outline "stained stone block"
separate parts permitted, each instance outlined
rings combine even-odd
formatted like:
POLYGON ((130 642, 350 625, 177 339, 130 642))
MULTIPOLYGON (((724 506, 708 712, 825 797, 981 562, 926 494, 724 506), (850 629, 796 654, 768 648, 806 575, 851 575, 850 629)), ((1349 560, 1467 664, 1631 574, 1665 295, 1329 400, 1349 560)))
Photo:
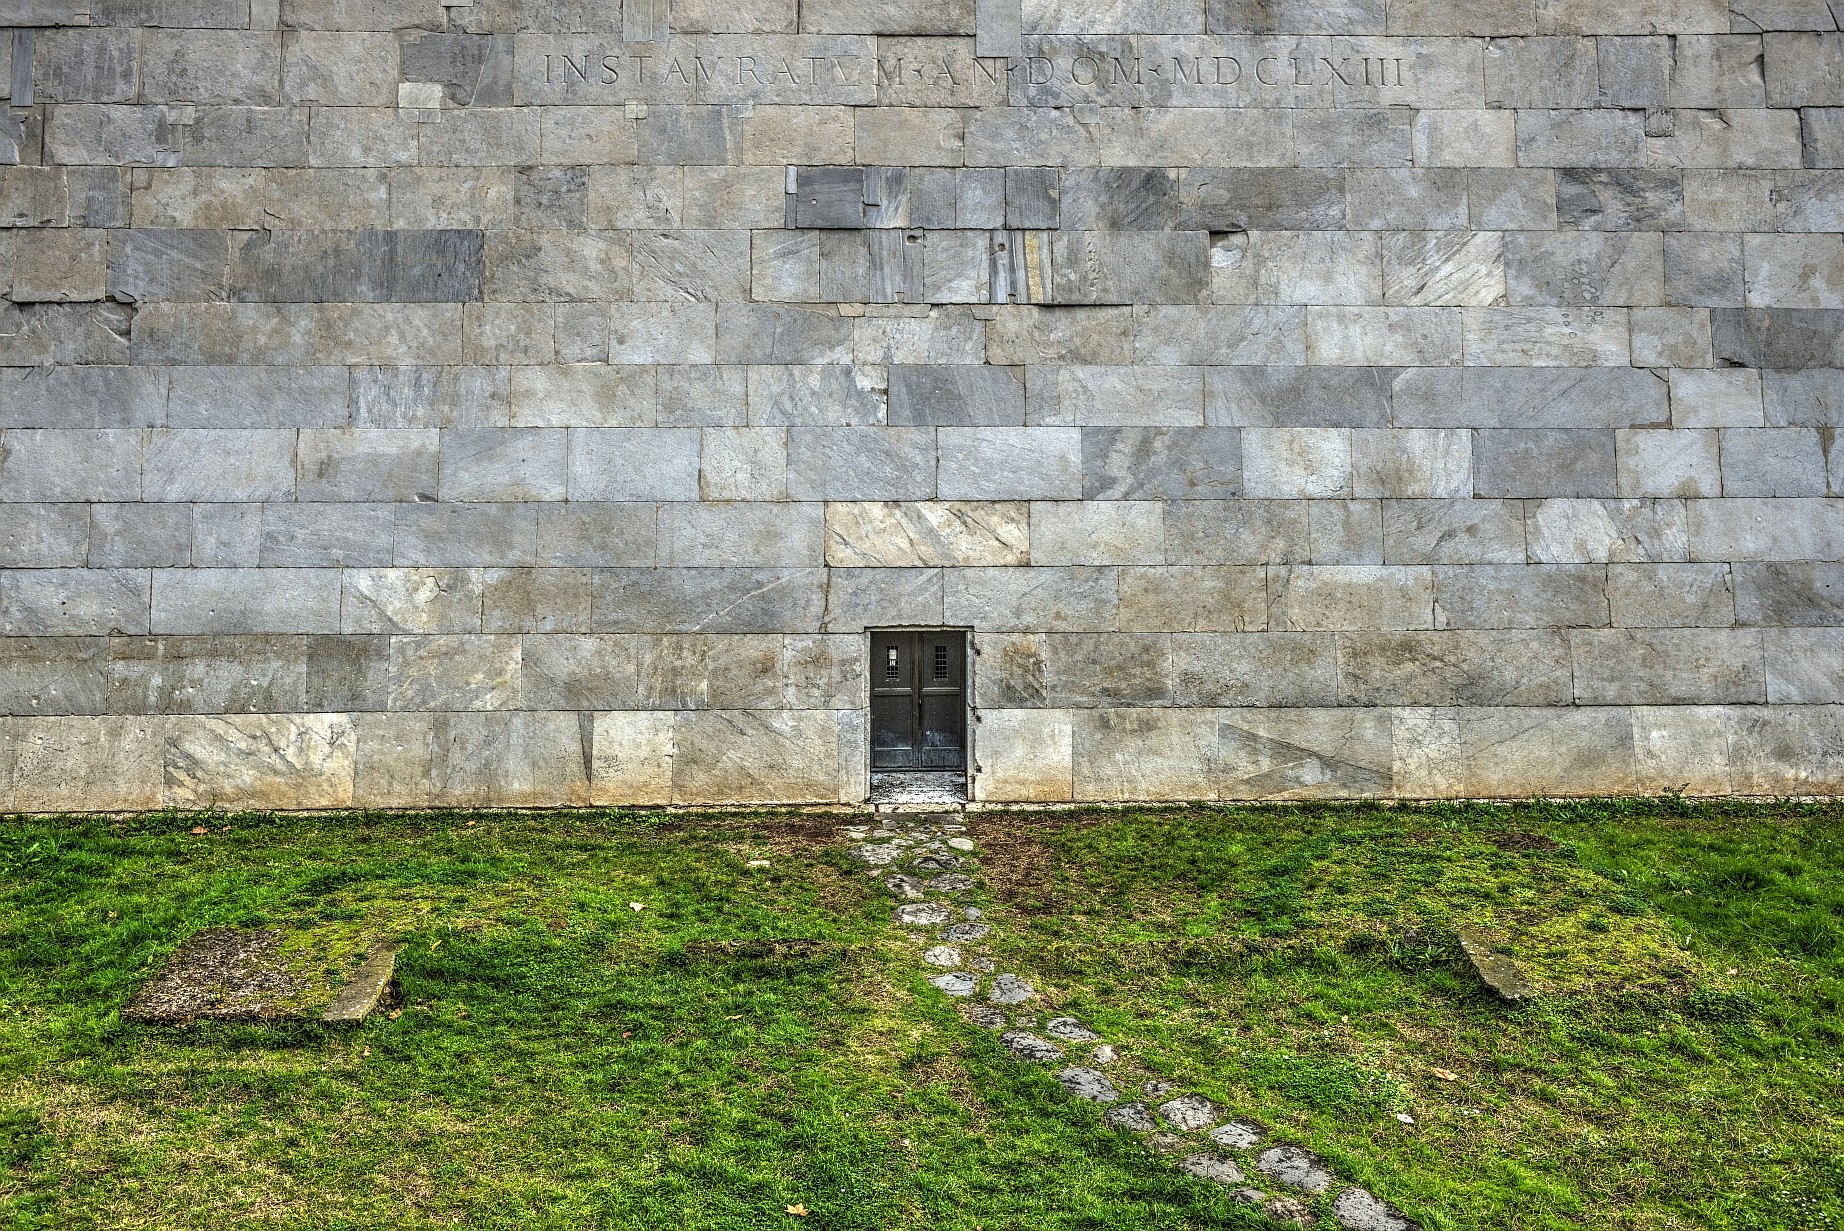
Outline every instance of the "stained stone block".
POLYGON ((104 811, 154 809, 161 804, 161 744, 168 724, 158 719, 139 717, 0 717, 0 786, 13 809, 24 812, 74 809, 104 811))
MULTIPOLYGON (((440 498, 447 501, 563 500, 566 485, 567 433, 560 429, 448 429, 441 432, 440 459, 440 498)), ((593 468, 600 456, 591 442, 585 465, 593 468)), ((605 491, 590 491, 589 498, 611 498, 605 491)))
POLYGON ((1553 229, 1557 226, 1555 171, 1540 169, 1487 167, 1467 171, 1465 185, 1468 218, 1473 227, 1504 230, 1553 229))
POLYGON ((1098 632, 1112 628, 1117 601, 1116 576, 1112 568, 1032 568, 969 568, 947 572, 944 582, 944 619, 950 625, 974 625, 994 631, 1027 630, 1098 632))
POLYGON ((1270 563, 1305 562, 1310 559, 1309 516, 1305 502, 1245 500, 1178 502, 1168 505, 1165 517, 1168 561, 1177 564, 1243 565, 1270 563))
POLYGON ((388 505, 318 504, 271 504, 264 507, 258 564, 265 567, 313 567, 355 565, 382 565, 390 563, 393 516, 388 505))
POLYGON ((580 717, 575 713, 498 712, 494 713, 419 713, 359 715, 356 720, 355 794, 389 807, 425 806, 479 807, 493 801, 507 801, 508 806, 579 806, 589 802, 588 759, 580 717))
POLYGON ((1228 428, 1086 428, 1081 430, 1083 498, 1093 500, 1151 499, 1216 500, 1241 495, 1243 481, 1242 432, 1228 428))
MULTIPOLYGON (((1346 174, 1350 227, 1354 230, 1449 230, 1465 228, 1468 217, 1468 171, 1437 168, 1356 170, 1346 174)), ((1336 221, 1321 225, 1338 226, 1336 221)))
POLYGON ((797 500, 896 498, 901 499, 931 499, 935 494, 935 434, 930 428, 796 427, 789 430, 788 479, 790 496, 797 500))
POLYGON ((1385 500, 1382 507, 1384 556, 1386 562, 1418 564, 1457 564, 1521 562, 1525 559, 1525 528, 1521 506, 1507 501, 1439 500, 1385 500))
POLYGON ((431 423, 426 425, 461 428, 511 425, 524 427, 637 428, 652 426, 655 418, 656 374, 652 368, 620 365, 574 364, 556 366, 536 365, 512 367, 504 376, 483 377, 481 383, 505 381, 503 394, 493 387, 482 391, 489 400, 497 394, 506 406, 503 419, 490 403, 480 408, 492 422, 431 423))
POLYGON ((1592 500, 1548 499, 1529 507, 1526 532, 1528 557, 1534 562, 1559 563, 1626 561, 1680 562, 1689 559, 1689 530, 1683 502, 1672 500, 1592 500))
POLYGON ((1691 502, 1688 507, 1691 558, 1701 560, 1844 560, 1844 524, 1840 522, 1828 503, 1812 500, 1794 502, 1745 499, 1691 502))
POLYGON ((527 565, 536 561, 537 509, 534 505, 503 503, 419 503, 394 506, 394 562, 418 566, 527 565))
POLYGON ((1178 230, 1181 206, 1179 172, 1170 169, 1137 167, 1072 167, 1062 173, 1061 222, 1072 230, 1178 230))
POLYGON ((1181 367, 1139 367, 1072 365, 1039 365, 1029 369, 1027 412, 1032 425, 1057 426, 1202 426, 1204 422, 1204 369, 1181 367))
POLYGON ((127 509, 138 516, 141 506, 86 505, 74 503, 0 504, 0 568, 47 568, 91 566, 144 567, 156 561, 136 558, 146 554, 162 555, 177 554, 178 542, 168 539, 158 518, 144 533, 140 521, 111 520, 110 509, 127 509), (101 522, 93 526, 91 508, 103 511, 101 522))
POLYGON ((1354 494, 1361 497, 1384 497, 1400 499, 1464 499, 1472 494, 1472 441, 1467 432, 1449 429, 1391 429, 1387 430, 1359 430, 1351 432, 1351 459, 1354 494))
POLYGON ((1372 705, 1389 696, 1389 704, 1483 706, 1567 705, 1573 701, 1567 635, 1559 631, 1457 631, 1422 633, 1349 632, 1338 634, 1338 673, 1340 704, 1372 705))
POLYGON ((886 422, 887 377, 883 369, 835 364, 785 366, 754 365, 747 369, 747 419, 756 426, 876 428, 886 422))
POLYGON ((1111 501, 1103 502, 1037 502, 1030 507, 1030 562, 1039 565, 1117 564, 1164 564, 1163 510, 1160 503, 1145 501, 1111 501))
POLYGON ((629 569, 597 569, 592 578, 592 627, 596 632, 798 632, 818 625, 825 602, 823 575, 816 569, 761 568, 629 569))
POLYGON ((1352 366, 1456 366, 1462 361, 1462 319, 1457 309, 1420 307, 1319 307, 1306 309, 1306 359, 1311 364, 1352 366))
POLYGON ((971 779, 973 795, 978 799, 1053 802, 1073 799, 1073 724, 1070 712, 1050 710, 993 710, 982 711, 975 756, 979 770, 971 779))
POLYGON ((1170 799, 1210 798, 1215 796, 1216 716, 1208 710, 1105 709, 1076 712, 1073 716, 1074 796, 1077 800, 1170 799))
POLYGON ((294 496, 294 466, 295 432, 286 430, 218 430, 156 430, 148 433, 142 474, 143 499, 154 501, 248 501, 291 500, 294 496))
POLYGON ((298 302, 329 301, 418 302, 456 302, 480 298, 484 269, 484 236, 478 231, 445 230, 382 232, 258 232, 238 240, 232 253, 229 275, 230 297, 239 301, 298 302))
POLYGON ((1252 498, 1326 499, 1352 495, 1350 432, 1337 428, 1254 428, 1241 431, 1241 463, 1243 491, 1252 498))
POLYGON ((1280 707, 1338 704, 1338 648, 1333 634, 1317 632, 1178 634, 1173 637, 1174 704, 1183 707, 1210 706, 1280 707))
POLYGON ((1026 505, 1014 502, 832 502, 825 509, 825 562, 833 567, 923 568, 942 566, 1022 565, 1030 561, 1030 529, 1026 505))
POLYGON ((1666 105, 1670 74, 1670 40, 1663 37, 1602 37, 1596 39, 1600 86, 1600 105, 1626 108, 1659 107, 1666 105))
MULTIPOLYGON (((1389 718, 1379 711, 1326 709, 1260 710, 1230 711, 1219 716, 1218 736, 1222 764, 1218 793, 1224 798, 1383 796, 1392 792, 1393 731, 1389 718)), ((1239 1122, 1213 1131, 1213 1139, 1230 1146, 1246 1139, 1252 1126, 1239 1122)))
POLYGON ((1261 630, 1266 624, 1265 572, 1258 567, 1127 567, 1119 570, 1119 623, 1123 629, 1151 631, 1197 632, 1261 630))
POLYGON ((1488 107, 1517 109, 1595 107, 1601 102, 1596 40, 1578 37, 1530 37, 1495 40, 1488 44, 1485 65, 1485 100, 1488 107))
POLYGON ((508 371, 502 368, 446 367, 372 367, 351 368, 349 396, 353 426, 375 428, 419 428, 505 426, 508 418, 508 371))
POLYGON ((1739 626, 1797 627, 1832 627, 1844 620, 1844 570, 1832 563, 1737 563, 1731 567, 1735 590, 1736 622, 1739 626))
POLYGON ((1684 194, 1681 172, 1673 169, 1616 168, 1567 168, 1556 171, 1558 224, 1567 229, 1616 231, 1677 230, 1684 226, 1684 194))
POLYGON ((568 454, 569 494, 572 500, 696 500, 698 495, 700 436, 695 429, 573 429, 570 434, 568 454))
POLYGON ((1283 231, 1275 232, 1231 232, 1212 236, 1210 253, 1212 301, 1219 304, 1240 303, 1377 304, 1383 299, 1379 245, 1376 236, 1338 232, 1283 231))
POLYGON ((1050 234, 1047 246, 1051 276, 1045 302, 1068 304, 1202 303, 1210 297, 1211 269, 1207 237, 1202 231, 1160 232, 1064 232, 1050 234))
POLYGON ((1767 677, 1767 697, 1770 704, 1834 704, 1844 699, 1844 688, 1840 688, 1844 673, 1844 631, 1826 628, 1808 629, 1768 629, 1763 636, 1767 677))
POLYGON ((1206 414, 1209 425, 1260 427, 1349 427, 1384 428, 1391 420, 1392 383, 1399 374, 1390 369, 1222 366, 1205 369, 1206 414))
POLYGON ((1081 499, 1085 469, 1086 433, 1075 428, 1029 427, 1025 428, 942 428, 938 433, 939 466, 937 480, 938 495, 945 500, 1081 499))
POLYGON ((868 308, 866 316, 854 320, 853 360, 860 365, 877 364, 957 367, 982 363, 985 350, 985 325, 965 308, 930 307, 924 315, 913 315, 914 309, 894 308, 883 310, 903 315, 873 315, 868 308))
POLYGON ((166 426, 173 428, 335 428, 348 421, 349 375, 344 367, 184 366, 174 368, 169 375, 166 426))
POLYGON ((27 502, 92 499, 131 501, 141 499, 141 476, 147 433, 135 430, 12 430, 0 435, 0 501, 27 502))
POLYGON ((1434 570, 1436 628, 1599 628, 1610 623, 1606 568, 1599 565, 1510 565, 1442 566, 1434 570))
POLYGON ((1708 310, 1699 308, 1636 308, 1629 311, 1631 339, 1631 361, 1635 367, 1707 367, 1713 365, 1708 310))
POLYGON ((1389 629, 1427 629, 1435 627, 1434 573, 1426 568, 1366 565, 1360 566, 1319 565, 1272 568, 1268 582, 1269 624, 1274 630, 1292 632, 1374 628, 1389 629))
POLYGON ((1634 430, 1617 432, 1615 439, 1618 494, 1631 497, 1713 497, 1723 493, 1716 431, 1678 431, 1634 430))
POLYGON ((1448 232, 1411 232, 1387 235, 1382 246, 1382 302, 1410 306, 1495 306, 1507 303, 1506 262, 1503 237, 1494 233, 1448 232))
POLYGON ((1765 79, 1766 103, 1773 107, 1829 106, 1844 105, 1844 87, 1839 84, 1844 77, 1844 38, 1835 33, 1790 32, 1766 34, 1762 40, 1763 54, 1760 70, 1765 79))
POLYGON ((1724 496, 1757 497, 1763 496, 1808 497, 1828 495, 1827 451, 1820 439, 1819 429, 1793 428, 1734 428, 1721 431, 1722 489, 1724 496))
POLYGON ((226 300, 228 293, 229 244, 225 232, 175 229, 138 229, 118 231, 110 237, 107 272, 109 296, 128 303, 156 300, 191 302, 226 300))
POLYGON ((1611 434, 1603 432, 1493 430, 1475 432, 1473 469, 1475 493, 1487 497, 1594 497, 1615 495, 1615 454, 1611 434))
POLYGON ((1704 307, 1740 307, 1744 300, 1744 270, 1741 237, 1733 235, 1691 233, 1667 234, 1664 238, 1664 298, 1668 304, 1704 307))
POLYGON ((1727 564, 1614 564, 1608 568, 1608 593, 1613 625, 1621 628, 1706 626, 1727 627, 1735 622, 1733 589, 1727 564))
MULTIPOLYGON (((1152 365, 1297 365, 1307 362, 1309 322, 1313 310, 1296 307, 1225 307, 1145 306, 1133 308, 1134 362, 1152 365)), ((1125 363, 1125 359, 1097 358, 1090 362, 1125 363)))
POLYGON ((1844 374, 1834 370, 1815 369, 1811 370, 1764 373, 1763 389, 1766 423, 1777 425, 1837 426, 1844 422, 1844 374))
POLYGON ((1196 166, 1187 171, 1180 185, 1178 219, 1181 228, 1210 231, 1319 230, 1342 227, 1346 220, 1345 180, 1337 170, 1252 169, 1232 171, 1196 166))
POLYGON ((1629 316, 1621 309, 1514 307, 1462 309, 1464 360, 1470 366, 1624 366, 1631 360, 1629 316))
POLYGON ((193 568, 186 570, 156 570, 152 579, 151 631, 165 633, 328 633, 340 631, 340 570, 329 568, 303 568, 282 570, 193 568))
POLYGON ((8 636, 144 634, 149 630, 149 572, 145 569, 21 569, 9 569, 0 580, 0 633, 8 636))
POLYGON ((834 568, 828 571, 824 627, 829 632, 859 632, 870 626, 930 625, 942 622, 942 575, 939 569, 884 568, 834 568))
POLYGON ((1768 309, 1712 309, 1711 316, 1716 361, 1721 364, 1761 368, 1796 369, 1844 367, 1844 311, 1816 309, 1772 308, 1768 309))
POLYGON ((720 800, 731 802, 787 802, 836 801, 839 795, 838 718, 833 711, 731 711, 684 712, 674 718, 674 752, 671 769, 675 799, 720 800))
POLYGON ((1517 125, 1518 160, 1521 166, 1584 167, 1637 167, 1645 164, 1643 115, 1633 111, 1556 109, 1552 110, 1519 110, 1517 125))
POLYGON ((512 636, 437 636, 399 635, 390 638, 389 681, 389 708, 394 711, 433 710, 447 712, 518 709, 520 676, 520 638, 512 636))
POLYGON ((1766 701, 1765 664, 1760 631, 1751 629, 1639 629, 1635 630, 1577 631, 1570 634, 1577 701, 1581 704, 1625 704, 1643 701, 1665 704, 1758 703, 1766 701))
POLYGON ((1515 305, 1566 305, 1570 304, 1643 305, 1662 303, 1664 296, 1664 269, 1662 236, 1656 233, 1558 232, 1550 233, 1518 233, 1506 237, 1505 259, 1509 302, 1515 305))
POLYGON ((1025 421, 1025 386, 1023 369, 972 365, 891 366, 888 376, 888 421, 891 425, 1022 426, 1025 421))

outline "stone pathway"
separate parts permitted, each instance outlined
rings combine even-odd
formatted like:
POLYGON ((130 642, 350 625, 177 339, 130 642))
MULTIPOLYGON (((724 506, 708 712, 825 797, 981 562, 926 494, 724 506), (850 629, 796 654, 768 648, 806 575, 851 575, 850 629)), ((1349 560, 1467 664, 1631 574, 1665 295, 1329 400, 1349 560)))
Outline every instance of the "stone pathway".
POLYGON ((1277 1223, 1310 1226, 1324 1216, 1344 1231, 1418 1231, 1417 1224, 1363 1188, 1339 1182, 1325 1162, 1299 1146, 1271 1141, 1266 1127, 1254 1119, 1232 1117, 1203 1095, 1183 1092, 1173 1083, 1156 1079, 1142 1082, 1137 1100, 1121 1091, 1122 1053, 1073 1016, 1043 1019, 1033 1008, 1039 994, 1021 974, 997 970, 984 945, 993 932, 979 908, 955 905, 954 897, 978 888, 976 850, 957 814, 879 815, 875 822, 842 827, 852 857, 901 904, 893 908, 894 923, 933 942, 920 954, 931 986, 963 1003, 962 1014, 976 1025, 1000 1032, 1000 1043, 1022 1062, 1047 1066, 1072 1098, 1100 1105, 1102 1122, 1110 1128, 1142 1134, 1149 1149, 1174 1156, 1179 1169, 1201 1180, 1230 1187, 1238 1200, 1258 1206, 1277 1223))

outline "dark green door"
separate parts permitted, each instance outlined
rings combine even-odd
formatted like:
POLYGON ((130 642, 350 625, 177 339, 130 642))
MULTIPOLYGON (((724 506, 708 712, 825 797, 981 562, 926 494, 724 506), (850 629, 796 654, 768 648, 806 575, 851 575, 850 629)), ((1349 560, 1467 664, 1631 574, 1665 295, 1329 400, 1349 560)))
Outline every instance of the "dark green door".
POLYGON ((966 639, 964 631, 879 631, 871 634, 872 770, 965 770, 966 761, 966 639))

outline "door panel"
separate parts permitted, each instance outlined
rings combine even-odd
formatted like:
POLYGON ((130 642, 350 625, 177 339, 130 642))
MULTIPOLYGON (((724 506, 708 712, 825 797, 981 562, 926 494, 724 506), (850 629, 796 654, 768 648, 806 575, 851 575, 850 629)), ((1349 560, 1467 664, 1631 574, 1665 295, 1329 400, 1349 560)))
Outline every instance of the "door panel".
POLYGON ((913 769, 964 770, 966 718, 966 638, 963 631, 881 632, 871 634, 872 768, 880 770, 913 769))

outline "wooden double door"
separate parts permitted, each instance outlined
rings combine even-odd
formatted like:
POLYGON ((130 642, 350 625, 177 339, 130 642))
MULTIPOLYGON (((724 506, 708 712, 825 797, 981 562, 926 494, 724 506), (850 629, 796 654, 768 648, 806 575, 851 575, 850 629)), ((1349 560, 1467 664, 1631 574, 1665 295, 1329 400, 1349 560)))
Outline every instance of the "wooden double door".
POLYGON ((902 630, 871 632, 871 769, 876 770, 926 770, 965 771, 966 761, 966 633, 960 630, 902 630))

